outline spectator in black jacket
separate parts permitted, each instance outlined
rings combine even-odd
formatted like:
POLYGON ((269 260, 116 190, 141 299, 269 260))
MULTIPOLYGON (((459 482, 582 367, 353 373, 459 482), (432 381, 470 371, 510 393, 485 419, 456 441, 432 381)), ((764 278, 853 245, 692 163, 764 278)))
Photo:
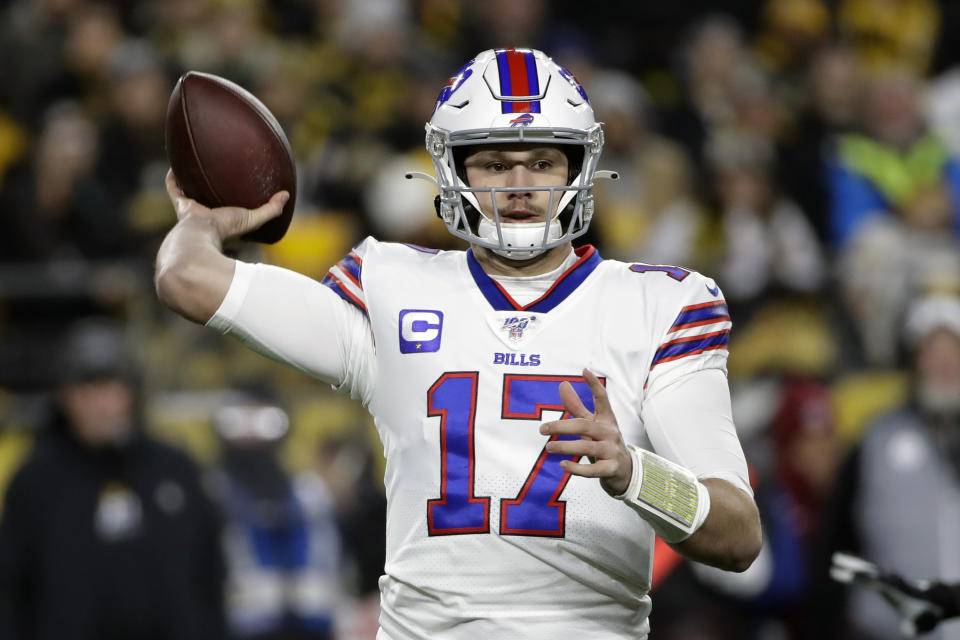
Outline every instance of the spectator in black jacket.
POLYGON ((223 637, 223 564, 220 546, 220 526, 216 511, 200 487, 198 471, 187 456, 150 438, 139 426, 137 375, 119 329, 102 322, 84 324, 70 334, 52 423, 39 435, 35 448, 8 488, 0 521, 0 638, 15 640, 213 640, 223 637))

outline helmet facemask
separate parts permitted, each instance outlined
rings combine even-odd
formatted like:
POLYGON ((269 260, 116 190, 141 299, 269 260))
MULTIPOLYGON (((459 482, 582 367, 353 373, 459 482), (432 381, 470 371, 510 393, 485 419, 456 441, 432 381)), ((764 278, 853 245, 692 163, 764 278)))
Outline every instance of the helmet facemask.
POLYGON ((594 211, 593 179, 603 142, 603 135, 598 123, 586 132, 569 129, 521 128, 504 128, 466 131, 454 133, 437 129, 427 124, 427 147, 437 173, 439 190, 438 213, 452 234, 473 244, 487 248, 504 257, 514 260, 530 259, 552 248, 569 242, 586 232, 594 211), (574 157, 582 157, 579 170, 569 172, 567 184, 554 186, 472 187, 465 182, 460 149, 485 145, 538 144, 546 146, 573 146, 567 156, 571 167, 575 166, 574 157), (497 193, 546 191, 550 195, 547 206, 548 218, 545 222, 527 223, 512 223, 503 221, 497 202, 497 193), (483 211, 476 193, 490 193, 492 211, 483 211))

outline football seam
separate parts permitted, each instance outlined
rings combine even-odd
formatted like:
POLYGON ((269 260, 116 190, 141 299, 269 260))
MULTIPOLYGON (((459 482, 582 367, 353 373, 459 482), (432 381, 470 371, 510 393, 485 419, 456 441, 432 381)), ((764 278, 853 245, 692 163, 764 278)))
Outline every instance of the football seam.
POLYGON ((186 86, 184 84, 183 91, 182 107, 185 125, 192 155, 204 181, 216 201, 216 206, 223 206, 223 201, 219 194, 212 184, 199 157, 196 144, 192 130, 192 125, 187 106, 186 86))

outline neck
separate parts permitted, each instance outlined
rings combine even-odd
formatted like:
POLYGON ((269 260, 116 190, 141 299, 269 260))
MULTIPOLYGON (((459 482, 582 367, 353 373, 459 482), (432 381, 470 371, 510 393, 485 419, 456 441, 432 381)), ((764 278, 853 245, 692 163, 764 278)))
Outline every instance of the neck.
POLYGON ((558 268, 572 251, 572 246, 569 242, 548 250, 541 254, 527 260, 511 260, 483 247, 472 245, 473 254, 479 264, 488 275, 515 276, 534 276, 543 274, 558 268))

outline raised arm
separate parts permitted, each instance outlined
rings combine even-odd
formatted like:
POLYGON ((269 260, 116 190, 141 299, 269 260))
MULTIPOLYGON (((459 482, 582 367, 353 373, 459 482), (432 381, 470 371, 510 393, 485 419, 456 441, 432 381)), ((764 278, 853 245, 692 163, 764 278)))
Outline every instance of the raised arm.
POLYGON ((367 318, 361 310, 345 301, 330 288, 301 274, 274 266, 239 262, 222 255, 222 242, 257 228, 281 212, 288 195, 281 191, 258 209, 222 208, 211 210, 184 196, 177 186, 172 173, 167 174, 166 186, 179 220, 163 242, 157 257, 156 288, 161 300, 181 316, 237 338, 259 353, 294 367, 365 401, 369 397, 375 369, 375 352, 367 318))
POLYGON ((266 203, 257 209, 251 210, 233 207, 220 208, 212 210, 185 196, 178 186, 171 170, 166 175, 166 189, 176 211, 178 222, 165 238, 157 255, 155 279, 156 290, 161 301, 182 316, 197 323, 206 323, 218 309, 230 286, 235 268, 235 261, 223 255, 222 247, 225 240, 242 235, 259 227, 267 221, 280 214, 290 195, 285 191, 277 193, 266 203))

